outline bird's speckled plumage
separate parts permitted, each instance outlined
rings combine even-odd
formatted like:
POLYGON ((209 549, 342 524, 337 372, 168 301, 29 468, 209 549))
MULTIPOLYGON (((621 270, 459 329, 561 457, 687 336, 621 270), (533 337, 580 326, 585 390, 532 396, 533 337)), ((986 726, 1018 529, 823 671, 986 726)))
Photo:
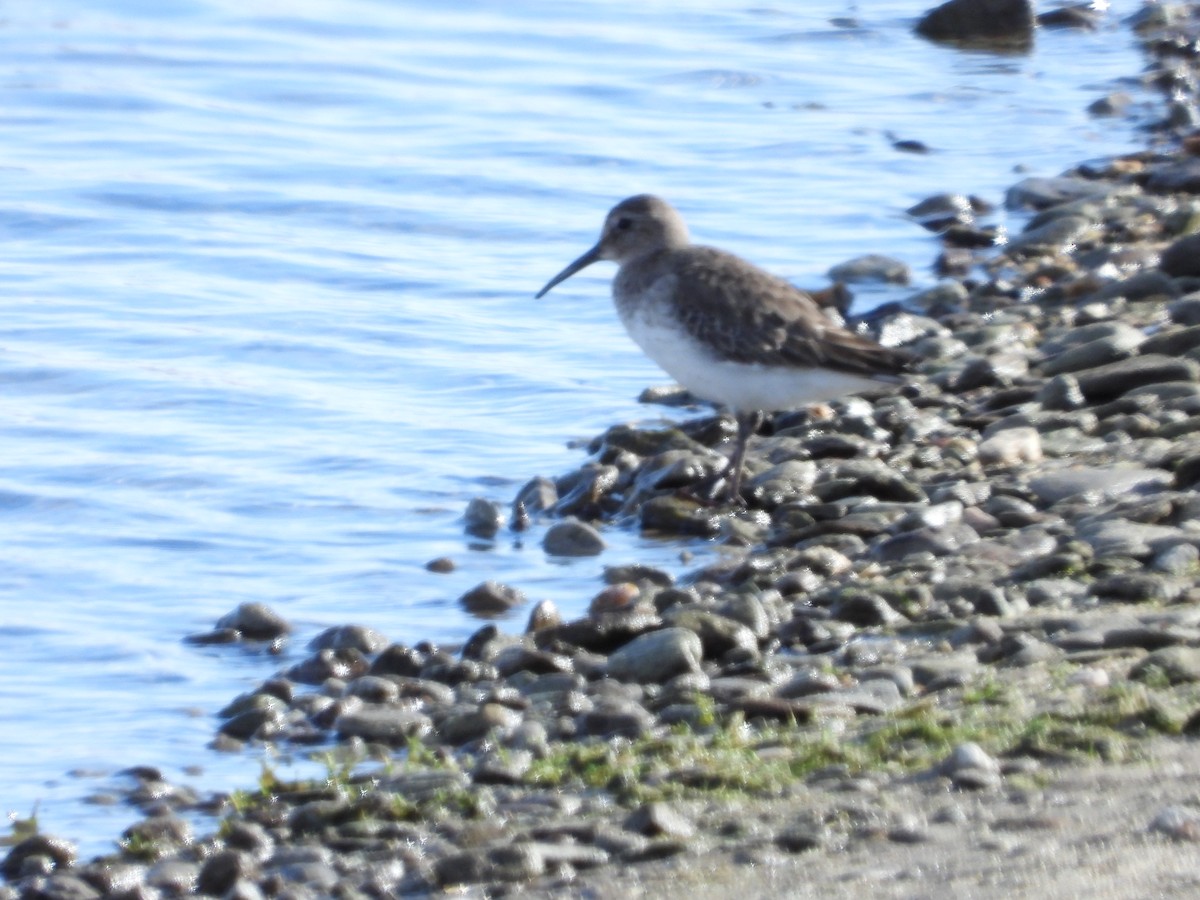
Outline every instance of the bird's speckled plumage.
POLYGON ((835 324, 809 296, 786 281, 728 252, 692 244, 680 214, 664 201, 651 195, 638 195, 622 201, 608 213, 599 242, 550 281, 537 296, 594 262, 611 259, 620 265, 613 283, 613 296, 621 320, 633 338, 652 359, 696 395, 731 408, 739 415, 739 443, 731 464, 736 466, 730 488, 735 495, 740 485, 740 466, 749 432, 746 415, 789 408, 867 389, 879 382, 893 382, 913 361, 908 352, 884 346, 835 324))

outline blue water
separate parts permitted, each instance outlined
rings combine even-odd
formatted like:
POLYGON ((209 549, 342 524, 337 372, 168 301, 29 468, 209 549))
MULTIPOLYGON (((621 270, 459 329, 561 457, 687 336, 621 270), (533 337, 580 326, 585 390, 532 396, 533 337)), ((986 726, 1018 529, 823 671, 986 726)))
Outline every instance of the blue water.
MULTIPOLYGON (((1138 4, 1117 1, 1099 33, 1043 32, 1029 57, 937 49, 910 36, 920 4, 809 2, 788 10, 709 0, 679 5, 622 2, 425 4, 382 0, 40 2, 6 7, 0 26, 0 278, 5 304, 0 323, 0 778, 3 810, 22 817, 38 806, 42 829, 78 840, 86 854, 106 850, 133 810, 88 802, 122 766, 144 762, 204 791, 254 783, 257 755, 207 751, 217 708, 294 657, 321 627, 353 621, 374 626, 395 640, 459 641, 476 628, 455 599, 485 577, 506 581, 575 615, 598 589, 602 566, 640 560, 682 571, 681 549, 706 559, 717 547, 655 542, 615 529, 601 558, 565 563, 544 556, 537 531, 482 547, 462 534, 461 513, 473 495, 507 502, 528 477, 566 472, 585 458, 567 444, 619 421, 677 416, 635 403, 641 388, 666 381, 624 336, 609 307, 606 266, 597 266, 535 303, 531 294, 593 241, 605 211, 621 197, 650 190, 682 209, 697 239, 736 251, 805 286, 822 286, 829 266, 870 251, 906 259, 926 286, 937 242, 900 215, 911 203, 944 189, 977 193, 996 203, 1022 169, 1048 176, 1079 160, 1138 146, 1132 122, 1089 119, 1085 106, 1143 65, 1119 20, 1138 4), (286 659, 181 643, 243 601, 266 601, 298 627, 286 659), (888 133, 933 147, 928 156, 895 152, 888 133), (423 564, 445 554, 459 564, 452 575, 432 575, 423 564)), ((909 291, 894 287, 867 300, 902 299, 909 291)), ((526 609, 502 625, 522 628, 526 609)))

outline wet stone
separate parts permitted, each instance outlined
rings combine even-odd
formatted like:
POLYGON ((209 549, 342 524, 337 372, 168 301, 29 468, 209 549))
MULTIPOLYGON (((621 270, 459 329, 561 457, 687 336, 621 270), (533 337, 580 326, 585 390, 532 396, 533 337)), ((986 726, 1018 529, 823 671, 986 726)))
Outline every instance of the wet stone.
POLYGON ((309 643, 309 650, 318 651, 324 649, 338 650, 353 649, 365 654, 374 654, 384 649, 388 643, 383 635, 371 628, 359 625, 344 625, 325 629, 309 643))
POLYGON ((582 557, 599 555, 605 550, 607 545, 597 530, 592 526, 577 520, 569 519, 554 524, 547 531, 543 539, 543 549, 550 555, 569 557, 582 557))
POLYGON ((827 273, 832 280, 845 283, 868 282, 881 282, 897 284, 908 284, 911 280, 911 270, 907 264, 900 260, 877 254, 867 254, 833 266, 827 273))
POLYGON ((493 538, 505 524, 504 514, 499 505, 484 498, 477 497, 470 500, 463 516, 464 526, 464 531, 472 536, 488 539, 493 538))
POLYGON ((278 614, 264 603, 243 603, 230 613, 220 618, 216 624, 217 629, 232 629, 253 640, 271 640, 287 635, 291 630, 291 626, 278 614))
POLYGON ((46 835, 37 834, 24 839, 16 844, 9 850, 0 866, 0 874, 9 879, 16 879, 21 873, 22 867, 26 859, 37 856, 44 857, 51 860, 56 867, 70 867, 75 862, 76 854, 75 846, 64 840, 46 835))
POLYGON ((525 602, 525 594, 514 588, 494 581, 488 580, 473 588, 459 598, 460 605, 474 616, 496 616, 501 615, 525 602))

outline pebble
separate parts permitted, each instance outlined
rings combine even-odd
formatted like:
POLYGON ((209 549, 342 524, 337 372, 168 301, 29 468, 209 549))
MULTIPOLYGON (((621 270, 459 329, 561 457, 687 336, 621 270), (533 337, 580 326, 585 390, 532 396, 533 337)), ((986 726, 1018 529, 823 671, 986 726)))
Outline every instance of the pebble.
POLYGON ((220 618, 216 624, 217 629, 231 629, 250 639, 267 641, 282 637, 291 631, 291 626, 277 613, 266 604, 253 602, 241 604, 233 611, 220 618))
POLYGON ((582 557, 599 555, 605 550, 607 545, 596 528, 592 526, 574 519, 568 519, 550 526, 543 539, 543 549, 550 555, 570 557, 582 557))
POLYGON ((606 671, 610 678, 638 683, 662 683, 679 674, 700 671, 700 664, 703 657, 703 646, 700 638, 691 630, 678 627, 668 627, 639 636, 610 655, 607 662, 606 671))
POLYGON ((499 616, 524 603, 526 599, 523 593, 518 589, 490 580, 484 582, 462 595, 458 602, 469 612, 478 616, 499 616))

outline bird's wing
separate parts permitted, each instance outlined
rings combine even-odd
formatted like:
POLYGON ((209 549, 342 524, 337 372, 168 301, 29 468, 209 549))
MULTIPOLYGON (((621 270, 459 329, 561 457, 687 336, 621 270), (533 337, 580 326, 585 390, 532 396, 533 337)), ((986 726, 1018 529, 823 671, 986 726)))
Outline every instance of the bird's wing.
POLYGON ((910 365, 913 357, 906 351, 888 348, 833 323, 807 293, 735 256, 712 248, 692 246, 678 251, 671 270, 678 280, 674 296, 680 321, 693 337, 714 347, 721 356, 733 362, 806 368, 820 366, 867 376, 898 374, 910 365))

